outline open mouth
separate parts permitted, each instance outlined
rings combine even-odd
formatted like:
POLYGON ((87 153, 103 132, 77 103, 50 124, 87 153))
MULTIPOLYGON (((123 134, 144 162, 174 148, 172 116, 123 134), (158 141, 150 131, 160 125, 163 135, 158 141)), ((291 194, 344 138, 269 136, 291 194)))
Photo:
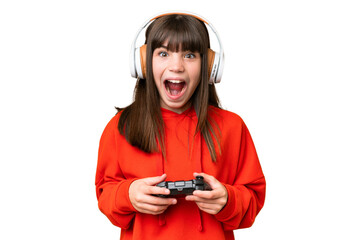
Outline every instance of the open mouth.
POLYGON ((165 84, 165 88, 167 92, 170 97, 180 97, 184 92, 186 88, 186 84, 184 81, 176 80, 167 80, 163 83, 165 84))

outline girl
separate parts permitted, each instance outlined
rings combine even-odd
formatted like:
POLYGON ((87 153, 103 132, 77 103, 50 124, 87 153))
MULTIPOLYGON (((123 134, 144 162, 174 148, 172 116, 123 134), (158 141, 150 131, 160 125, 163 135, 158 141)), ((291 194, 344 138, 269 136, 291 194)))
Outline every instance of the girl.
POLYGON ((119 109, 115 117, 108 124, 101 136, 96 177, 96 186, 99 208, 113 224, 121 228, 121 239, 234 239, 233 230, 251 226, 264 203, 265 195, 265 181, 252 139, 246 126, 241 118, 232 112, 222 110, 212 81, 217 82, 221 76, 215 76, 219 67, 216 61, 217 56, 210 48, 209 35, 204 20, 194 15, 184 13, 180 14, 167 14, 156 17, 146 29, 146 43, 139 50, 141 67, 135 70, 138 80, 135 89, 133 103, 124 109, 119 109), (170 193, 168 189, 155 186, 161 181, 193 180, 200 174, 212 189, 211 191, 194 191, 192 195, 181 198, 171 196, 167 198, 158 197, 157 194, 166 195, 170 193))

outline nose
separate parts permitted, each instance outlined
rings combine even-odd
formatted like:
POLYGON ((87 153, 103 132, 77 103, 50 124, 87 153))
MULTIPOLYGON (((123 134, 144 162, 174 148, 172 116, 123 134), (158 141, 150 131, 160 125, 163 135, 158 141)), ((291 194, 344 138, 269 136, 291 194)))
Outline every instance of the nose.
POLYGON ((183 59, 181 55, 182 54, 177 53, 173 53, 170 60, 169 65, 169 70, 173 72, 183 72, 184 70, 184 66, 183 59))

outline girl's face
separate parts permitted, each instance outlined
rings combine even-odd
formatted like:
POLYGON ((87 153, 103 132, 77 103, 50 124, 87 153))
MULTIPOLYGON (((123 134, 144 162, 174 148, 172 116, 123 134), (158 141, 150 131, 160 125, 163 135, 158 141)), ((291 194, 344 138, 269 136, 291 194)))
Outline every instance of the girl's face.
POLYGON ((180 114, 187 109, 190 105, 189 99, 191 98, 200 81, 201 71, 201 57, 199 52, 182 51, 174 52, 167 50, 167 42, 164 45, 154 50, 152 60, 152 64, 154 80, 160 96, 160 103, 161 107, 180 114))

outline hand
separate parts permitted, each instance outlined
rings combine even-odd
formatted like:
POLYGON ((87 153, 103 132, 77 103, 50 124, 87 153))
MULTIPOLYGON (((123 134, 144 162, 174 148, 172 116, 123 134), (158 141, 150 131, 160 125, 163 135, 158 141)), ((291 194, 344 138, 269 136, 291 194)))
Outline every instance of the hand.
POLYGON ((167 195, 171 193, 168 189, 155 186, 157 184, 165 180, 166 178, 166 174, 161 175, 163 176, 145 178, 136 180, 131 183, 129 190, 129 197, 132 204, 137 211, 148 214, 157 215, 163 213, 169 206, 177 203, 176 199, 172 198, 163 198, 154 196, 151 194, 158 194, 167 195))
POLYGON ((208 183, 212 189, 211 191, 207 191, 195 190, 192 195, 188 195, 185 199, 189 201, 194 201, 202 211, 209 213, 214 215, 221 211, 226 204, 228 199, 228 194, 226 189, 224 185, 219 182, 215 177, 208 175, 204 173, 194 173, 194 177, 199 175, 204 177, 204 181, 208 183))

